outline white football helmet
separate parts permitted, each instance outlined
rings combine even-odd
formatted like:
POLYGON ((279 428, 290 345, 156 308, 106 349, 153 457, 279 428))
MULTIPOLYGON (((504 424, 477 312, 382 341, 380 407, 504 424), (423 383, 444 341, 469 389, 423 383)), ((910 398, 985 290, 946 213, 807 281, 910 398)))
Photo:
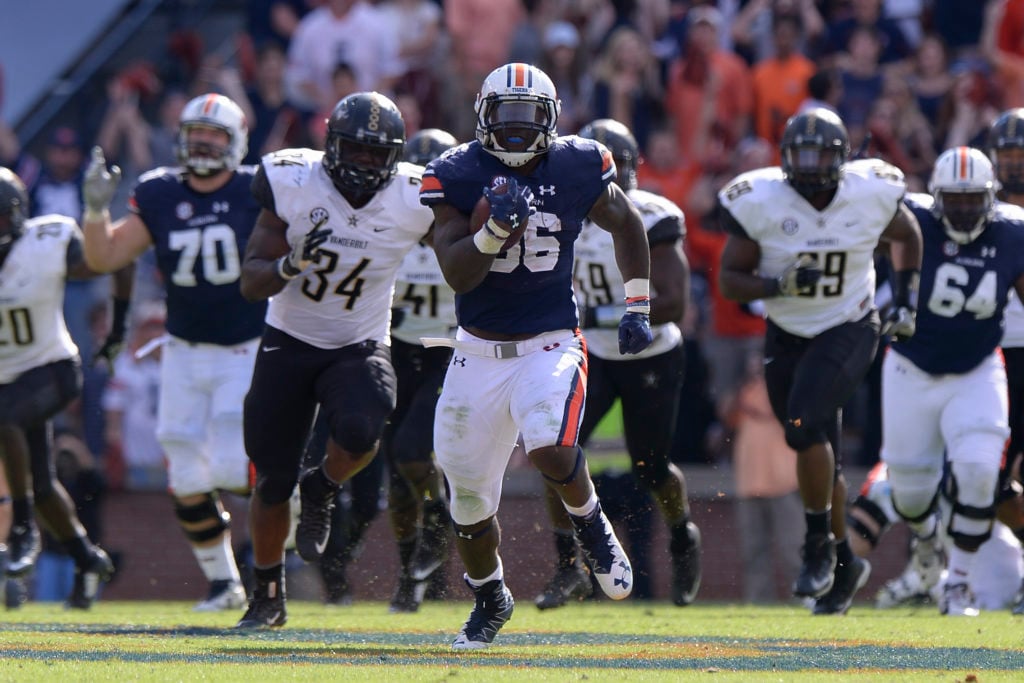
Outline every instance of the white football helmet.
POLYGON ((935 200, 934 210, 950 239, 959 244, 968 244, 978 238, 984 230, 992 216, 996 200, 995 196, 1000 187, 990 160, 982 151, 971 147, 961 146, 944 151, 937 160, 928 187, 935 200))
POLYGON ((178 162, 197 176, 207 176, 222 170, 233 170, 239 165, 247 152, 248 130, 244 115, 240 107, 228 97, 214 93, 208 93, 190 100, 183 109, 180 116, 177 150, 178 162), (225 131, 229 137, 228 146, 221 148, 205 143, 189 143, 189 129, 194 126, 203 126, 225 131))
POLYGON ((492 71, 485 79, 477 96, 474 108, 477 114, 476 137, 485 150, 510 167, 521 167, 538 155, 546 152, 550 144, 557 134, 557 121, 560 111, 560 105, 553 82, 544 72, 532 65, 521 63, 510 63, 492 71))

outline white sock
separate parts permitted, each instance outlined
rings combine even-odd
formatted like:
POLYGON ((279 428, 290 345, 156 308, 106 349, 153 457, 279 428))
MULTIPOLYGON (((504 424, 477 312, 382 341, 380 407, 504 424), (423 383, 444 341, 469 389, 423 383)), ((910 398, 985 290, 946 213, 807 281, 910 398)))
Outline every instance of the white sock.
POLYGON ((464 574, 464 576, 471 586, 478 588, 489 582, 501 579, 503 578, 503 565, 500 557, 499 556, 496 570, 486 577, 482 579, 472 579, 468 574, 464 574))
POLYGON ((968 552, 959 548, 952 543, 948 553, 948 573, 947 584, 970 583, 970 578, 971 572, 977 552, 968 552))
POLYGON ((579 517, 587 517, 590 513, 594 511, 598 504, 598 498, 596 494, 596 491, 592 490, 590 495, 586 502, 580 507, 573 507, 563 501, 563 504, 568 512, 573 515, 579 517))
POLYGON ((224 580, 229 580, 240 583, 240 575, 236 565, 231 543, 230 531, 225 531, 219 543, 213 546, 201 547, 193 546, 193 552, 204 574, 209 581, 224 580))

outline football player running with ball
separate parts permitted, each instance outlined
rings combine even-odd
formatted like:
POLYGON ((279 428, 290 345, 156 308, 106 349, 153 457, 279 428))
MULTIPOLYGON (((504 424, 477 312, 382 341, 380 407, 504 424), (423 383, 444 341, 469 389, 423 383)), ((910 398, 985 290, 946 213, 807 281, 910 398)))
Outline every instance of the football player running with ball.
POLYGON ((466 580, 475 595, 475 607, 452 645, 457 651, 487 647, 513 612, 513 599, 504 581, 497 514, 504 472, 521 432, 529 459, 564 503, 583 554, 603 591, 612 599, 624 599, 632 590, 631 566, 598 500, 577 438, 584 410, 588 361, 572 289, 573 247, 586 218, 611 233, 617 266, 625 283, 625 308, 618 324, 618 352, 636 354, 650 346, 650 252, 643 223, 636 208, 615 181, 616 171, 610 151, 597 141, 555 135, 560 106, 551 78, 535 67, 513 62, 495 70, 485 79, 476 100, 476 140, 450 151, 427 166, 420 195, 436 216, 434 245, 443 274, 455 292, 459 327, 455 340, 426 341, 455 347, 435 414, 435 453, 449 483, 457 549, 466 569, 466 580), (481 226, 469 224, 483 192, 491 208, 481 226))

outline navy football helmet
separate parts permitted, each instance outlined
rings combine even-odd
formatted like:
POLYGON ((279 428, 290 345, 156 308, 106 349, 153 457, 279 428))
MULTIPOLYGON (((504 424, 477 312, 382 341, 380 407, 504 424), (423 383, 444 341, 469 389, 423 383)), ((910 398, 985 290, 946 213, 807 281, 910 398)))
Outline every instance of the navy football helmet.
POLYGON ((21 235, 24 229, 24 224, 29 214, 29 200, 26 188, 20 178, 8 168, 0 167, 0 257, 4 257, 10 250, 15 242, 21 235))
POLYGON ((404 161, 423 166, 435 159, 445 151, 459 144, 455 137, 447 131, 435 128, 428 128, 419 131, 409 138, 405 146, 404 161))
POLYGON ((989 138, 990 155, 1003 190, 1011 194, 1024 194, 1024 108, 1016 108, 1003 112, 991 126, 989 138))

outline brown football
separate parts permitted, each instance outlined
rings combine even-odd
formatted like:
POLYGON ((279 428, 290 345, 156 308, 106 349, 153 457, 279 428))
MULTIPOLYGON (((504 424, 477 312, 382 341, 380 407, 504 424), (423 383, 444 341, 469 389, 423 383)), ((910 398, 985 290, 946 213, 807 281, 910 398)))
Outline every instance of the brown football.
MULTIPOLYGON (((481 229, 490 217, 491 209, 490 203, 486 196, 482 195, 474 207, 470 217, 470 233, 475 233, 481 229)), ((501 252, 506 252, 515 246, 521 239, 526 230, 528 220, 523 220, 517 229, 512 232, 503 245, 501 252)), ((508 190, 508 182, 499 176, 492 185, 492 189, 495 194, 505 194, 508 190)), ((510 225, 499 221, 495 221, 505 230, 510 230, 510 225)))

